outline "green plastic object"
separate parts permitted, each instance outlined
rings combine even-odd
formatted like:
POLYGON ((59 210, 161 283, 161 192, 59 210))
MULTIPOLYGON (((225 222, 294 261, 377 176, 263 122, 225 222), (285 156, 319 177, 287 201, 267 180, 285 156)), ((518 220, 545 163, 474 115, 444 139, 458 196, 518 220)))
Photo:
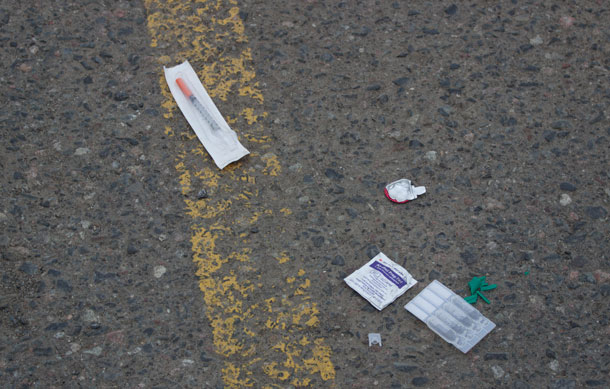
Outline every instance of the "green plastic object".
POLYGON ((479 291, 476 292, 478 296, 482 298, 487 304, 490 304, 490 301, 479 291))
POLYGON ((481 277, 473 277, 473 278, 468 284, 470 288, 471 294, 474 295, 478 289, 480 289, 483 284, 485 284, 485 276, 481 277))
POLYGON ((471 296, 465 297, 465 301, 471 304, 475 304, 479 296, 488 304, 491 302, 480 292, 483 291, 494 290, 497 286, 496 284, 489 285, 486 281, 486 277, 484 276, 482 277, 473 277, 471 281, 468 284, 471 292, 471 296))

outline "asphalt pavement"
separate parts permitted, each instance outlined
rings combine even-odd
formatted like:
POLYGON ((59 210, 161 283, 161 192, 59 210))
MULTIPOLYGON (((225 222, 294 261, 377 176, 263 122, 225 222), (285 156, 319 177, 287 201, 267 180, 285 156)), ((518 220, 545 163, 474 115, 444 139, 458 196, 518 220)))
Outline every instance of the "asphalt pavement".
POLYGON ((460 387, 553 388, 610 387, 610 224, 610 8, 605 1, 563 2, 437 2, 292 0, 273 2, 256 0, 0 1, 1 98, 0 125, 0 386, 8 388, 140 387, 145 388, 363 388, 460 387), (470 295, 468 281, 479 276, 498 286, 473 305, 497 326, 465 355, 437 335, 403 307, 434 279, 463 297, 470 295), (218 108, 251 154, 221 170, 216 167, 176 105, 162 71, 188 59, 218 108), (342 281, 380 252, 408 270, 419 283, 380 312, 342 281), (425 195, 404 204, 391 203, 384 195, 385 185, 404 177, 427 189, 425 195), (368 333, 380 333, 382 345, 369 346, 368 333))

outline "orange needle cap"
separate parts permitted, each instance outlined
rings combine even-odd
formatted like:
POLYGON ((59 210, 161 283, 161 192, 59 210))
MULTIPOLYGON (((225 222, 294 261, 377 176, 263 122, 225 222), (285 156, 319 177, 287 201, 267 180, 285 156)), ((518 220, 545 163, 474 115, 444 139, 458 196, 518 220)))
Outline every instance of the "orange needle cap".
POLYGON ((181 90, 186 97, 189 98, 192 96, 192 92, 190 90, 187 85, 182 78, 177 78, 176 81, 181 90))

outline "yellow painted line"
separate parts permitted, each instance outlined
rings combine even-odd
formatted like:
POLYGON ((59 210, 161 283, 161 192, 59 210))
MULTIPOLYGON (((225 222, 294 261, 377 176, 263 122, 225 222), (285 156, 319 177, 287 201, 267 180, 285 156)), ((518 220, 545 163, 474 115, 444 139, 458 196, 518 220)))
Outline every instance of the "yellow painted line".
POLYGON ((197 72, 208 92, 251 153, 247 158, 220 171, 215 166, 178 110, 160 70, 159 85, 164 98, 162 105, 166 122, 161 130, 180 147, 175 164, 184 198, 185 212, 191 219, 191 239, 193 256, 206 309, 206 315, 212 328, 214 348, 223 360, 222 376, 226 387, 278 388, 288 386, 334 387, 335 371, 326 339, 318 335, 319 311, 309 292, 313 284, 303 269, 296 268, 298 261, 290 257, 288 252, 264 253, 268 258, 253 260, 252 255, 256 247, 264 247, 266 237, 261 234, 253 235, 246 233, 252 226, 270 221, 278 226, 289 221, 293 211, 285 207, 275 209, 259 195, 259 188, 270 183, 282 175, 281 161, 272 151, 273 146, 260 121, 268 115, 263 110, 264 98, 252 66, 252 57, 236 0, 144 0, 152 46, 158 50, 158 63, 170 67, 187 59, 197 72), (283 278, 268 279, 260 268, 262 263, 276 268, 283 278), (196 200, 198 188, 206 188, 211 195, 208 199, 196 200))

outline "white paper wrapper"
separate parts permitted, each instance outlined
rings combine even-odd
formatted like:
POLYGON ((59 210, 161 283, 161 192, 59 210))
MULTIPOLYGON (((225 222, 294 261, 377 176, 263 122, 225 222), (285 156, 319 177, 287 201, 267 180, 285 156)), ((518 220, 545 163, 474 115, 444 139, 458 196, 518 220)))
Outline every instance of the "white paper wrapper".
POLYGON ((345 282, 380 311, 403 294, 417 282, 410 274, 409 272, 380 252, 366 264, 344 279, 345 282))
POLYGON ((170 90, 177 104, 199 139, 218 167, 222 169, 230 163, 238 160, 250 152, 240 144, 236 134, 227 123, 219 111, 203 86, 195 72, 189 63, 185 62, 172 68, 164 68, 165 76, 170 90), (196 104, 183 93, 176 80, 180 78, 185 82, 202 109, 215 124, 211 124, 197 108, 196 104))

